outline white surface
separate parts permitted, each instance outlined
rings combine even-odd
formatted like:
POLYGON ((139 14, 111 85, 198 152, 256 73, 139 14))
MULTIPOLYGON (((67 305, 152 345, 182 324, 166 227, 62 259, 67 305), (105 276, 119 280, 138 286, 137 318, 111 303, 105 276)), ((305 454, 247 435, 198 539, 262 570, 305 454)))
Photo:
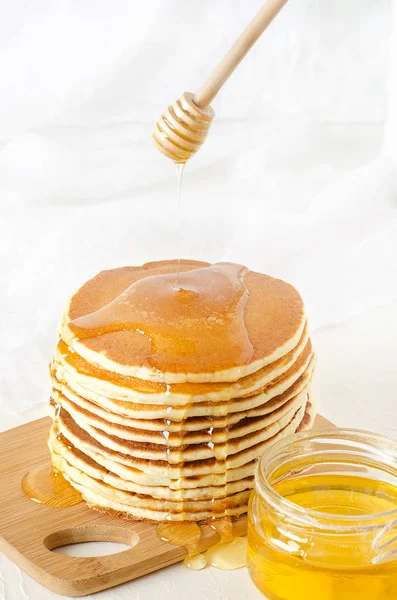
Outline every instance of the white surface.
MULTIPOLYGON (((157 153, 150 140, 151 128, 161 109, 186 89, 193 91, 262 2, 185 2, 178 0, 136 2, 102 1, 78 3, 37 0, 34 4, 4 3, 0 29, 0 184, 2 213, 0 236, 2 293, 0 299, 2 314, 0 342, 0 429, 5 429, 44 415, 48 394, 47 365, 55 342, 56 328, 64 302, 77 286, 101 269, 179 255, 210 260, 234 260, 290 280, 305 297, 319 359, 314 390, 322 413, 340 425, 372 429, 397 438, 396 369, 397 308, 397 181, 395 161, 386 155, 397 157, 395 100, 396 64, 391 63, 390 108, 386 130, 386 150, 382 153, 388 89, 387 84, 391 1, 353 0, 291 2, 231 80, 215 105, 219 117, 204 148, 186 169, 182 214, 176 212, 175 179, 171 164, 157 153)), ((195 574, 178 565, 96 596, 108 600, 210 600, 240 600, 260 598, 244 570, 224 573, 210 568, 195 574)), ((2 556, 0 560, 0 600, 55 598, 2 556)))

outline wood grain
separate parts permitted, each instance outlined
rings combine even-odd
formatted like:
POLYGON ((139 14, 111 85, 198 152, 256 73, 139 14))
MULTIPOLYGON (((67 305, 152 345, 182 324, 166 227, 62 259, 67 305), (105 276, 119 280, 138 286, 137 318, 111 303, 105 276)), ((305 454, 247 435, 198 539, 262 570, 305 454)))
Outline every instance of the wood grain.
MULTIPOLYGON (((127 521, 88 509, 84 502, 67 508, 53 508, 34 503, 23 495, 21 488, 22 477, 31 469, 50 460, 46 443, 50 422, 50 418, 43 418, 0 434, 0 477, 1 481, 0 510, 0 549, 23 570, 47 588, 61 595, 82 596, 109 588, 152 572, 182 560, 186 554, 186 550, 159 540, 156 534, 156 525, 151 523, 127 521), (113 555, 94 557, 72 557, 55 553, 50 550, 63 545, 87 541, 108 541, 124 543, 134 547, 113 555)), ((199 550, 204 551, 220 538, 210 527, 203 525, 199 550)), ((246 516, 234 522, 234 531, 237 536, 246 533, 246 516)), ((331 423, 322 417, 317 417, 316 424, 319 428, 331 427, 331 423)))

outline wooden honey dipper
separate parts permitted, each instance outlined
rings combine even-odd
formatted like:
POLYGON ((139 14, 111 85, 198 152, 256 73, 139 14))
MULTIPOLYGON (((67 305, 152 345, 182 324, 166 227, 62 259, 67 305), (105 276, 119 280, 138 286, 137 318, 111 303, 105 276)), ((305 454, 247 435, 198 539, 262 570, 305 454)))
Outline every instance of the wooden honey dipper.
POLYGON ((177 163, 184 163, 199 150, 206 138, 215 113, 210 104, 224 84, 254 44, 281 9, 286 4, 287 0, 268 0, 239 37, 207 80, 197 93, 184 92, 180 98, 166 109, 161 115, 154 128, 153 137, 155 144, 163 154, 177 163))

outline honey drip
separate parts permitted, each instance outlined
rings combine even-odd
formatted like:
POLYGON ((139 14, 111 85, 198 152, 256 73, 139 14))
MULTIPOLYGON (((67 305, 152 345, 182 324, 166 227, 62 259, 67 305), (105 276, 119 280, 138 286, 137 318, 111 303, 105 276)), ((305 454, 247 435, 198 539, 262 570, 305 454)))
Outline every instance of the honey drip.
POLYGON ((97 311, 73 320, 69 326, 75 336, 80 339, 89 339, 116 332, 129 331, 136 336, 136 341, 145 362, 150 368, 162 373, 168 370, 190 373, 196 371, 202 364, 207 369, 219 370, 247 364, 252 359, 253 349, 245 325, 244 316, 248 293, 244 280, 248 271, 245 267, 231 263, 218 263, 209 266, 180 272, 175 286, 175 273, 152 275, 137 280, 112 301, 97 311))
MULTIPOLYGON (((181 201, 182 183, 183 179, 184 163, 175 163, 177 179, 177 213, 179 221, 179 230, 182 231, 182 220, 181 201)), ((180 247, 181 239, 181 235, 178 236, 179 242, 178 261, 177 274, 176 279, 173 286, 176 291, 179 287, 179 282, 181 254, 181 245, 180 247)))
POLYGON ((160 523, 157 527, 157 534, 160 539, 173 545, 185 547, 188 553, 184 560, 184 565, 193 570, 200 570, 206 566, 206 561, 203 555, 199 553, 198 549, 201 536, 201 531, 199 526, 195 523, 160 523))
POLYGON ((201 531, 199 526, 195 523, 160 523, 157 528, 157 534, 159 538, 173 545, 182 546, 186 548, 188 553, 184 560, 184 565, 193 570, 202 570, 207 564, 222 570, 233 570, 246 566, 246 555, 247 549, 246 538, 233 536, 232 523, 229 518, 214 520, 210 525, 220 536, 220 541, 208 549, 206 553, 199 553, 199 545, 201 537, 201 531))
POLYGON ((228 518, 213 520, 210 526, 220 535, 220 541, 209 549, 206 554, 207 563, 218 569, 225 570, 232 570, 244 567, 247 563, 246 555, 247 553, 247 541, 245 537, 233 537, 232 521, 228 518))
POLYGON ((221 543, 230 543, 233 539, 233 531, 231 519, 226 517, 222 519, 215 519, 211 522, 210 527, 218 533, 220 537, 221 543))
POLYGON ((205 555, 201 553, 194 555, 188 555, 184 560, 184 565, 188 568, 192 570, 201 570, 207 566, 207 563, 205 555))
POLYGON ((72 506, 81 502, 82 500, 81 494, 68 483, 61 474, 54 472, 51 463, 46 463, 29 471, 23 478, 21 483, 22 491, 27 498, 37 503, 56 508, 63 508, 72 506))
POLYGON ((222 570, 233 570, 241 568, 247 565, 247 539, 244 537, 235 537, 229 543, 220 542, 208 550, 206 554, 207 563, 216 568, 222 570))

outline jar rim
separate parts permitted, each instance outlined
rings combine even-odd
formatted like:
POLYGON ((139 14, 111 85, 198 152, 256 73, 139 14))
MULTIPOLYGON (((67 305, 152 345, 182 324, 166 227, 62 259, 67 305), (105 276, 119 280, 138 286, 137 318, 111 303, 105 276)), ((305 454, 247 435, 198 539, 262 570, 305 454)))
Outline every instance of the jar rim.
POLYGON ((358 526, 362 529, 376 527, 377 520, 396 520, 397 526, 397 509, 363 515, 337 515, 339 525, 335 526, 335 513, 328 513, 300 506, 280 495, 273 487, 264 473, 264 469, 276 461, 282 453, 297 444, 316 440, 325 442, 338 439, 342 441, 372 444, 374 449, 382 447, 390 453, 397 474, 397 442, 379 434, 359 429, 339 428, 329 428, 321 430, 311 430, 306 432, 296 433, 285 437, 270 446, 265 451, 257 463, 255 477, 255 484, 262 497, 276 510, 282 513, 303 526, 310 525, 315 527, 340 531, 356 530, 358 526))

